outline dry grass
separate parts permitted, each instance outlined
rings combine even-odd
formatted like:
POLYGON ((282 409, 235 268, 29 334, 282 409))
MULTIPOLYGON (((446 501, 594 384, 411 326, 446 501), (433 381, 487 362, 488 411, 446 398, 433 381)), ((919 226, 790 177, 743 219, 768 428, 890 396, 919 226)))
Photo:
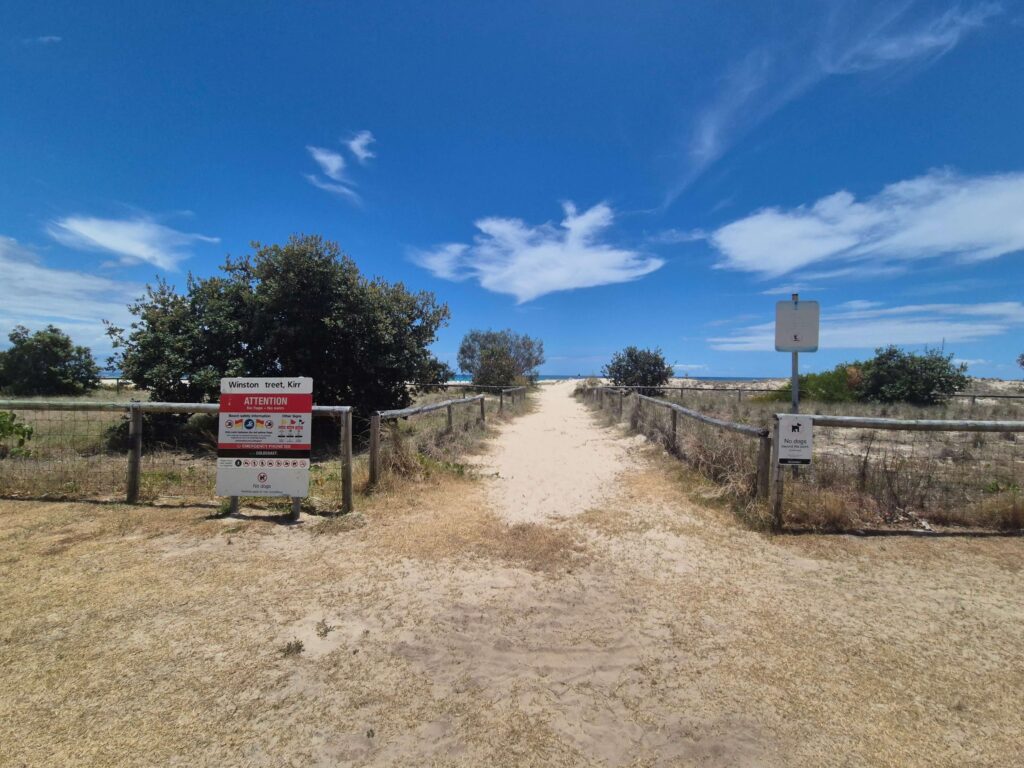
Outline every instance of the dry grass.
MULTIPOLYGON (((813 465, 802 472, 798 482, 787 478, 784 511, 784 525, 830 531, 938 526, 1018 532, 1022 523, 1020 488, 1024 483, 1024 442, 1015 434, 904 432, 819 427, 815 428, 815 457, 813 465)), ((623 423, 682 460, 723 489, 733 500, 741 516, 759 529, 768 518, 763 502, 755 500, 757 441, 679 417, 677 436, 673 441, 669 411, 628 398, 619 419, 617 395, 606 395, 605 409, 599 412, 605 424, 623 423)), ((682 402, 719 417, 754 424, 778 408, 778 403, 737 402, 733 394, 698 392, 697 402, 686 392, 682 402)), ((952 404, 926 410, 904 406, 850 406, 849 410, 893 417, 938 418, 978 416, 979 406, 952 404)), ((1017 407, 999 405, 996 410, 1017 407)))
POLYGON ((1012 765, 1021 763, 1021 608, 1022 570, 1017 540, 852 540, 846 537, 765 537, 738 526, 727 501, 703 502, 713 484, 651 448, 604 506, 556 526, 503 526, 485 506, 480 482, 444 473, 360 498, 358 514, 286 525, 259 518, 212 519, 210 509, 0 502, 0 673, 0 764, 7 765, 598 765, 821 766, 841 758, 850 765, 1012 765))

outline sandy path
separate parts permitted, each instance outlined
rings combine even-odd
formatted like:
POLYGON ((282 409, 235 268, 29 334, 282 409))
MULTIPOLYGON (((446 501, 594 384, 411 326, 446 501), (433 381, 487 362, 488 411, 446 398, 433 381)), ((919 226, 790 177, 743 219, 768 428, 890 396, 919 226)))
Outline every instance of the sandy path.
POLYGON ((568 381, 543 386, 534 396, 537 409, 505 426, 480 465, 482 473, 491 475, 488 484, 488 501, 508 523, 540 522, 571 517, 586 511, 614 491, 616 477, 633 465, 627 452, 630 443, 613 430, 600 427, 584 406, 571 396, 576 382, 568 381))

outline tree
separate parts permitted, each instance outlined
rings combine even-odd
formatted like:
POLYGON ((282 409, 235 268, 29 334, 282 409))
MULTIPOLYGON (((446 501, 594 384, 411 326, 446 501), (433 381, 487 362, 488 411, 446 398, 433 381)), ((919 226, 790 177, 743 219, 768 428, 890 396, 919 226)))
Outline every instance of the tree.
POLYGON ((508 329, 501 331, 490 331, 472 330, 465 335, 460 345, 457 358, 459 369, 472 375, 475 384, 503 386, 523 382, 535 382, 538 375, 536 369, 545 361, 542 341, 508 329))
POLYGON ((99 386, 99 370, 88 347, 74 345, 69 336, 60 329, 52 325, 33 333, 23 326, 18 325, 8 334, 12 347, 0 353, 0 387, 11 394, 25 396, 68 395, 80 395, 99 386))
POLYGON ((612 381, 612 385, 621 386, 639 387, 642 394, 651 394, 669 382, 673 374, 673 368, 666 361, 660 349, 641 349, 634 346, 630 346, 614 354, 610 363, 604 366, 601 374, 612 381))
POLYGON ((219 396, 219 379, 226 376, 312 376, 315 401, 322 404, 349 404, 361 411, 408 406, 413 396, 407 382, 440 383, 450 378, 451 370, 432 355, 429 348, 450 312, 429 292, 411 293, 402 285, 364 277, 352 259, 342 253, 337 244, 317 236, 292 236, 285 245, 252 245, 253 253, 237 259, 227 258, 220 275, 203 279, 188 276, 186 293, 180 294, 163 281, 147 288, 147 294, 129 309, 136 317, 129 330, 108 327, 125 376, 137 386, 149 390, 153 399, 190 402, 215 401, 219 396))
POLYGON ((923 406, 939 404, 968 386, 970 380, 966 373, 966 364, 955 365, 952 361, 953 354, 947 355, 938 350, 925 350, 923 354, 909 353, 893 345, 876 349, 875 357, 861 366, 861 380, 858 387, 859 400, 888 403, 904 402, 923 406))

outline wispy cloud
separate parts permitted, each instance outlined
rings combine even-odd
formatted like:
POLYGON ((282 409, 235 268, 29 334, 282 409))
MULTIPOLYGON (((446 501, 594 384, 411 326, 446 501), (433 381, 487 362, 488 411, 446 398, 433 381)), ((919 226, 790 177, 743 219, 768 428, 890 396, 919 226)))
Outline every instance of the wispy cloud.
POLYGON ((0 306, 0 332, 4 336, 14 325, 22 324, 35 328, 52 323, 62 328, 79 343, 106 348, 102 319, 123 324, 130 318, 127 308, 128 303, 142 294, 142 286, 70 270, 57 269, 45 266, 35 252, 10 238, 0 236, 0 282, 4 287, 4 300, 0 306))
POLYGON ((361 164, 365 164, 368 160, 376 157, 376 153, 369 149, 370 144, 374 143, 375 139, 371 131, 363 130, 345 142, 348 148, 361 164))
POLYGON ((802 36, 794 33, 789 43, 769 42, 738 59, 718 82, 713 100, 697 113, 684 142, 684 160, 679 175, 667 192, 663 207, 668 205, 748 132, 828 77, 900 70, 928 65, 951 51, 972 31, 980 28, 1001 12, 1001 6, 991 3, 974 4, 965 10, 958 5, 936 15, 917 15, 911 3, 882 3, 872 9, 861 4, 832 4, 826 18, 818 21, 818 29, 802 36))
POLYGON ((791 209, 767 208, 715 230, 708 239, 721 256, 719 266, 775 277, 812 265, 828 264, 833 268, 811 273, 801 272, 801 277, 818 280, 872 273, 890 274, 903 270, 902 262, 947 256, 967 261, 981 261, 1024 249, 1024 172, 969 178, 948 172, 936 172, 888 186, 877 195, 860 202, 848 191, 839 191, 812 204, 791 209))
MULTIPOLYGON (((851 301, 833 308, 823 308, 820 337, 822 349, 871 349, 889 344, 912 345, 973 342, 985 338, 999 336, 1024 326, 1024 305, 1020 302, 999 302, 972 304, 925 304, 886 307, 872 301, 851 301)), ((713 349, 726 351, 770 351, 774 349, 774 323, 768 322, 743 328, 730 335, 707 339, 713 349)))
POLYGON ((670 228, 653 234, 648 237, 647 241, 653 244, 679 244, 704 240, 708 237, 707 233, 701 229, 685 230, 674 228, 670 228))
POLYGON ((449 243, 427 251, 412 252, 413 261, 441 278, 451 280, 475 279, 487 290, 514 296, 520 304, 552 292, 631 281, 659 269, 665 263, 660 259, 601 242, 602 235, 613 223, 614 215, 610 206, 602 203, 580 213, 571 202, 563 205, 565 217, 558 227, 551 224, 530 225, 519 219, 491 217, 478 220, 475 225, 479 232, 472 244, 449 243))
POLYGON ((341 154, 325 148, 307 145, 307 150, 313 159, 320 167, 322 173, 329 178, 337 182, 348 183, 344 173, 346 163, 344 158, 341 154))
POLYGON ((190 250, 195 243, 218 243, 220 238, 193 233, 182 232, 159 223, 149 216, 138 216, 127 219, 109 219, 75 215, 53 221, 48 228, 49 234, 60 243, 75 249, 110 253, 118 257, 121 263, 129 265, 148 263, 165 270, 174 270, 180 262, 191 255, 190 250))
MULTIPOLYGON (((307 181, 315 187, 346 199, 357 205, 362 203, 361 197, 355 190, 356 184, 346 175, 346 160, 340 152, 322 147, 307 145, 306 149, 319 168, 325 178, 312 174, 303 174, 307 181)), ((368 147, 374 140, 372 133, 364 130, 349 139, 342 142, 356 158, 359 163, 365 165, 368 160, 377 156, 368 147)))
MULTIPOLYGON (((939 15, 901 29, 894 28, 900 24, 907 8, 890 8, 887 15, 865 36, 842 45, 837 43, 834 34, 827 37, 818 55, 823 74, 852 74, 908 62, 928 63, 948 53, 971 31, 981 27, 993 17, 1003 12, 1001 6, 994 3, 981 3, 965 10, 957 4, 939 15)), ((844 24, 845 20, 832 17, 835 25, 844 24)))
POLYGON ((361 197, 351 188, 344 184, 328 182, 321 179, 313 174, 306 174, 305 177, 310 184, 317 188, 345 198, 357 205, 361 203, 361 197))
POLYGON ((26 38, 22 41, 27 45, 53 45, 62 42, 63 37, 55 35, 44 35, 36 37, 26 38))

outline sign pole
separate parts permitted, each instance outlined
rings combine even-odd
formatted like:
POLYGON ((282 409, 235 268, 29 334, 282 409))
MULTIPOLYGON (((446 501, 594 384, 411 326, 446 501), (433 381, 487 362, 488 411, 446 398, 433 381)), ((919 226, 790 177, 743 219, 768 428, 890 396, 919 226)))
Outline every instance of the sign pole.
MULTIPOLYGON (((799 353, 793 350, 792 355, 791 386, 791 412, 795 414, 799 413, 799 353)), ((792 300, 795 306, 799 304, 799 293, 792 293, 792 300)))

